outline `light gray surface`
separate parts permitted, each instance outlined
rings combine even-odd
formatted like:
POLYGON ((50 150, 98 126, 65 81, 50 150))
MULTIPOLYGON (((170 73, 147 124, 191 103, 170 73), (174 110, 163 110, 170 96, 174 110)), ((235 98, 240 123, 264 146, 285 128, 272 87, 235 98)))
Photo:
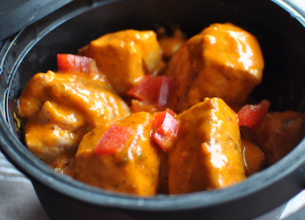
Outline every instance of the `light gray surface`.
POLYGON ((39 201, 33 188, 32 183, 9 162, 0 151, 0 219, 3 220, 49 220, 45 213, 39 201))
POLYGON ((289 2, 291 2, 298 6, 299 7, 303 10, 305 11, 305 0, 289 0, 289 2))
MULTIPOLYGON (((280 215, 280 219, 284 219, 288 217, 296 212, 301 209, 305 207, 305 190, 304 190, 301 192, 296 196, 290 200, 281 216, 280 215)), ((304 218, 305 220, 305 215, 304 218)))

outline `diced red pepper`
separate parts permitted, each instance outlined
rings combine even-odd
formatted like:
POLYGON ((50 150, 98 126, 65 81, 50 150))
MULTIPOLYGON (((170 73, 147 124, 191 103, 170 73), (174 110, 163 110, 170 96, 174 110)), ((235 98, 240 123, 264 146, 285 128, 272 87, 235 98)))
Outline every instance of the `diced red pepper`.
POLYGON ((177 113, 176 113, 172 110, 168 108, 165 110, 165 111, 172 115, 174 117, 178 116, 177 115, 177 113))
POLYGON ((139 85, 132 87, 129 91, 128 89, 127 94, 141 101, 148 100, 150 100, 151 95, 153 91, 154 85, 154 79, 152 75, 146 75, 139 85))
POLYGON ((270 102, 266 100, 264 100, 259 103, 260 104, 254 105, 247 105, 243 107, 239 110, 237 114, 239 119, 239 125, 241 126, 245 126, 256 129, 260 127, 268 111, 270 104, 270 102))
POLYGON ((167 151, 173 143, 177 136, 178 132, 178 122, 171 114, 166 111, 162 112, 159 112, 153 115, 153 121, 154 131, 152 136, 155 141, 163 151, 167 151))
POLYGON ((80 56, 71 54, 57 54, 57 59, 58 71, 61 72, 75 72, 89 73, 90 69, 91 62, 93 61, 92 59, 84 56, 80 56))
POLYGON ((153 103, 154 103, 160 108, 166 107, 168 104, 172 93, 174 84, 174 80, 170 78, 163 76, 158 76, 157 78, 156 76, 155 83, 153 97, 153 103))
POLYGON ((169 102, 173 89, 174 83, 173 79, 163 76, 159 76, 154 79, 152 75, 146 75, 145 77, 140 84, 131 88, 127 93, 129 95, 141 101, 148 101, 148 102, 153 104, 159 108, 163 108, 167 106, 169 102))
POLYGON ((124 147, 126 143, 131 136, 137 132, 130 127, 120 126, 113 124, 103 135, 97 144, 95 150, 98 156, 110 154, 114 154, 120 152, 124 147))

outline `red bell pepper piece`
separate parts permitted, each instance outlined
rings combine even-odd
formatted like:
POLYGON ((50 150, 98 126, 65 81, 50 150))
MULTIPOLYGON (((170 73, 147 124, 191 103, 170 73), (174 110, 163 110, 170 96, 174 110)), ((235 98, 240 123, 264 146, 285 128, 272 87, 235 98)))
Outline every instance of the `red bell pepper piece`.
POLYGON ((97 144, 95 150, 98 156, 110 154, 114 154, 120 152, 124 147, 127 141, 132 135, 136 133, 136 131, 129 127, 119 126, 115 124, 113 124, 103 135, 97 144))
POLYGON ((151 95, 153 91, 154 85, 154 79, 152 75, 146 75, 139 85, 132 87, 129 91, 128 89, 127 94, 141 101, 148 100, 150 100, 151 95))
POLYGON ((93 61, 92 59, 84 56, 80 56, 71 54, 57 54, 57 59, 58 71, 61 72, 75 72, 89 73, 90 69, 91 62, 93 61))
POLYGON ((266 100, 264 100, 259 103, 260 104, 254 105, 247 105, 243 107, 239 110, 237 114, 239 119, 239 125, 245 126, 256 129, 260 127, 268 111, 270 104, 270 102, 266 100))
POLYGON ((174 84, 174 80, 170 78, 163 76, 158 76, 157 78, 156 76, 155 83, 153 97, 153 101, 156 105, 157 107, 161 108, 166 107, 170 99, 173 89, 174 84))
POLYGON ((153 115, 153 125, 154 129, 152 137, 162 150, 166 152, 170 147, 173 143, 178 133, 178 122, 169 112, 165 111, 163 112, 159 112, 153 115))
POLYGON ((177 113, 176 113, 172 110, 168 108, 165 110, 165 111, 172 115, 174 117, 178 116, 177 115, 177 113))
POLYGON ((173 89, 174 83, 173 79, 163 76, 159 76, 154 79, 152 75, 146 75, 145 77, 140 84, 131 88, 127 93, 129 95, 141 101, 148 101, 148 102, 153 104, 159 108, 163 108, 167 106, 169 102, 173 89))

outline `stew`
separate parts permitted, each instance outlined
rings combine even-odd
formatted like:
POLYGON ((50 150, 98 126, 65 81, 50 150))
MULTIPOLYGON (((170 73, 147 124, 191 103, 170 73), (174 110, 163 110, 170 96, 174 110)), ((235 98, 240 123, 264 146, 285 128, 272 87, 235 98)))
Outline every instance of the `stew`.
POLYGON ((252 34, 230 23, 220 24, 216 23, 211 25, 198 34, 189 39, 177 28, 171 36, 162 27, 155 31, 124 30, 104 35, 78 50, 78 54, 57 54, 58 70, 45 73, 37 73, 25 86, 19 99, 19 114, 24 126, 24 141, 29 150, 56 171, 96 187, 122 193, 127 193, 143 196, 152 196, 159 193, 168 194, 180 194, 222 188, 235 184, 277 162, 291 151, 305 137, 305 114, 292 111, 280 112, 268 112, 270 101, 258 99, 256 103, 249 102, 248 98, 254 88, 261 83, 263 77, 264 59, 258 42, 252 34))

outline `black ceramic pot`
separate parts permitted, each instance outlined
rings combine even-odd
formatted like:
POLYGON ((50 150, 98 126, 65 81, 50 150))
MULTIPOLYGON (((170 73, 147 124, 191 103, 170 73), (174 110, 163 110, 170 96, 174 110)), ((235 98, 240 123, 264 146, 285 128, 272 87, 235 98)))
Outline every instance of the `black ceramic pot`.
POLYGON ((303 189, 305 181, 305 142, 303 141, 288 155, 276 164, 252 176, 242 183, 220 190, 214 190, 175 196, 160 195, 150 198, 142 198, 105 191, 81 183, 53 171, 28 151, 22 142, 21 134, 16 130, 17 100, 23 87, 34 74, 56 69, 56 53, 76 53, 77 49, 87 44, 92 40, 103 34, 128 28, 139 29, 156 29, 157 25, 168 26, 178 24, 182 30, 191 36, 213 23, 231 22, 245 29, 256 36, 262 48, 265 61, 263 83, 253 91, 252 97, 258 100, 267 99, 271 101, 271 110, 286 110, 305 111, 305 27, 305 15, 283 0, 168 0, 131 0, 85 1, 73 2, 39 21, 1 43, 0 110, 0 140, 1 150, 13 164, 31 179, 40 201, 50 219, 180 219, 250 219, 261 215, 284 203, 303 189))

